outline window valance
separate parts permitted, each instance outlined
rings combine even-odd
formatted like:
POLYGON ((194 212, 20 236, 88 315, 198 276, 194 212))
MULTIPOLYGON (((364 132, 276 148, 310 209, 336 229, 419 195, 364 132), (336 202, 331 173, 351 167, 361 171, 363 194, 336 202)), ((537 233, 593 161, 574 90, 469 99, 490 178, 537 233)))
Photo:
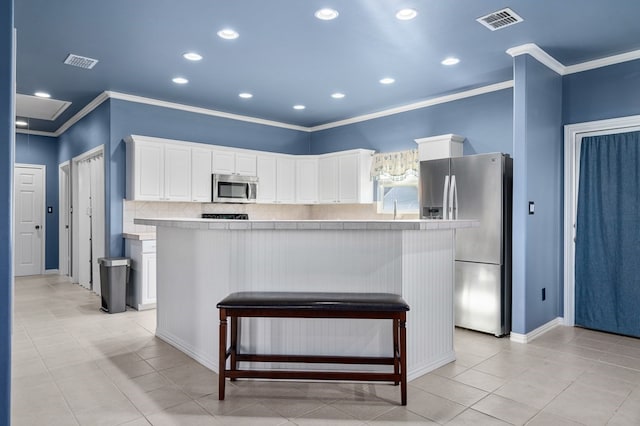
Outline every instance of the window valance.
POLYGON ((411 176, 417 177, 419 173, 419 158, 417 149, 412 150, 374 154, 372 162, 371 173, 371 178, 375 180, 401 181, 411 176))

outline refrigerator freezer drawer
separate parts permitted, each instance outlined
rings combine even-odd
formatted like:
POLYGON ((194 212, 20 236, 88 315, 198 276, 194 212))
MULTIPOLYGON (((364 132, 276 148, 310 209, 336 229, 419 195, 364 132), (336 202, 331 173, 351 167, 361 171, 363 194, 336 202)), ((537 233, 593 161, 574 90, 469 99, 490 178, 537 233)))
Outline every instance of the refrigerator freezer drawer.
POLYGON ((504 274, 503 265, 477 263, 456 261, 455 274, 455 292, 454 296, 455 310, 455 325, 461 327, 501 336, 510 333, 510 292, 505 286, 503 279, 504 274))

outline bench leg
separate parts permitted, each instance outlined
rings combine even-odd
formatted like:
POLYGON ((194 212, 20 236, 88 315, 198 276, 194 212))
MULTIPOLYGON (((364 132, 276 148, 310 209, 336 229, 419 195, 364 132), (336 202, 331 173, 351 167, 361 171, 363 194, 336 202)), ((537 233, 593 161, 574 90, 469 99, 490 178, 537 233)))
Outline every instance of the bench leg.
MULTIPOLYGON (((239 318, 235 316, 231 316, 231 337, 230 360, 230 364, 229 371, 233 371, 237 370, 237 357, 238 339, 240 323, 239 318)), ((230 381, 235 381, 235 378, 231 378, 230 381)))
POLYGON ((401 367, 400 365, 401 373, 401 403, 403 406, 407 405, 407 378, 406 345, 406 323, 405 316, 403 313, 403 317, 400 321, 400 359, 401 367))
MULTIPOLYGON (((392 320, 393 324, 393 347, 394 369, 394 373, 397 377, 400 372, 400 364, 399 359, 400 355, 399 344, 399 320, 395 318, 392 320)), ((393 384, 397 386, 400 382, 399 380, 395 380, 393 384)))
POLYGON ((225 380, 226 372, 227 332, 227 315, 225 309, 220 309, 219 343, 219 369, 218 373, 219 377, 219 400, 224 400, 225 396, 225 380))

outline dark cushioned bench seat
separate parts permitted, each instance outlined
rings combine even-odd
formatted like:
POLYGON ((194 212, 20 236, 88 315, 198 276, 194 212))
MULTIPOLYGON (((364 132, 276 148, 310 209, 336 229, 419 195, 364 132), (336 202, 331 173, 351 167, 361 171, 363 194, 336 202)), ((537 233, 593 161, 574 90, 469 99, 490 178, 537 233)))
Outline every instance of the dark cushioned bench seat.
POLYGON ((401 403, 406 406, 406 313, 410 308, 400 295, 385 293, 302 292, 238 292, 231 294, 217 304, 220 314, 219 359, 219 399, 224 401, 225 391, 225 379, 250 378, 369 381, 388 381, 401 386, 401 403), (393 357, 334 356, 298 355, 268 355, 239 353, 239 324, 238 319, 244 317, 317 318, 389 319, 393 321, 393 357), (291 370, 260 370, 238 369, 238 362, 271 362, 393 365, 393 372, 325 371, 291 370), (227 349, 227 318, 231 318, 230 345, 227 349), (226 364, 228 357, 231 361, 228 369, 226 364))

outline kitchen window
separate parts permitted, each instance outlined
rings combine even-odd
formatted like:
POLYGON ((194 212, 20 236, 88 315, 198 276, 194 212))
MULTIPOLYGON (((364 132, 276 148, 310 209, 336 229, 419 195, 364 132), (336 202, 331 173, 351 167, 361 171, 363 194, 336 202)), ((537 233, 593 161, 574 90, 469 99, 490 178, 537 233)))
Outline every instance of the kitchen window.
POLYGON ((418 150, 413 150, 375 154, 372 161, 371 176, 373 180, 377 181, 377 212, 390 214, 397 213, 405 214, 409 213, 414 214, 419 213, 418 198, 418 172, 419 163, 418 150))
POLYGON ((404 180, 399 182, 391 181, 378 181, 377 213, 393 214, 395 205, 396 212, 400 214, 419 214, 418 187, 418 177, 409 177, 404 180))

